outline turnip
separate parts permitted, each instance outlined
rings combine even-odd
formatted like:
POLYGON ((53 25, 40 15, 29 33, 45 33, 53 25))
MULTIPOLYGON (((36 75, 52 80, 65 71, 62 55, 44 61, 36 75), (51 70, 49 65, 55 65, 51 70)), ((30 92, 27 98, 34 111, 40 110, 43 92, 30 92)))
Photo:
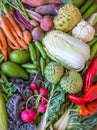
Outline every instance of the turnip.
POLYGON ((53 18, 52 17, 48 15, 44 16, 44 17, 37 13, 33 11, 27 9, 28 14, 30 18, 37 20, 40 24, 40 26, 44 32, 45 30, 46 32, 51 30, 53 27, 53 18))
POLYGON ((33 40, 37 40, 42 41, 43 37, 44 37, 44 33, 40 27, 35 27, 32 32, 32 34, 33 40))

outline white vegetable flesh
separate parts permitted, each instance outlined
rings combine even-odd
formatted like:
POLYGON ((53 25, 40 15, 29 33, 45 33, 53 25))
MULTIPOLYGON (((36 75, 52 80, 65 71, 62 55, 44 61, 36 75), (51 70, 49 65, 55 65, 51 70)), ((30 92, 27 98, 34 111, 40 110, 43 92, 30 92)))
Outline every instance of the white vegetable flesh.
POLYGON ((95 33, 95 29, 94 28, 91 24, 86 21, 83 20, 79 22, 75 28, 73 28, 72 32, 72 36, 74 36, 74 37, 79 39, 85 42, 87 42, 91 41, 94 37, 95 33))
POLYGON ((76 39, 77 38, 74 38, 68 34, 61 32, 63 31, 59 31, 55 30, 57 31, 52 31, 46 35, 44 39, 43 38, 43 42, 46 48, 49 53, 51 58, 53 59, 55 58, 57 62, 59 62, 66 67, 67 66, 74 69, 78 71, 82 70, 87 60, 89 59, 90 55, 90 50, 89 46, 85 43, 81 41, 76 39))

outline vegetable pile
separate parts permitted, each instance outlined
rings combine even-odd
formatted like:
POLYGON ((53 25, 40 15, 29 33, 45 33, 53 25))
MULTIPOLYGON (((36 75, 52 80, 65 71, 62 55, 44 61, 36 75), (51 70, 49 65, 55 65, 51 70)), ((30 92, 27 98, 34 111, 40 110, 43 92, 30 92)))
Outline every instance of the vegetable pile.
POLYGON ((0 5, 0 129, 5 130, 72 130, 96 130, 97 120, 97 52, 97 1, 91 0, 33 0, 1 0, 0 5))

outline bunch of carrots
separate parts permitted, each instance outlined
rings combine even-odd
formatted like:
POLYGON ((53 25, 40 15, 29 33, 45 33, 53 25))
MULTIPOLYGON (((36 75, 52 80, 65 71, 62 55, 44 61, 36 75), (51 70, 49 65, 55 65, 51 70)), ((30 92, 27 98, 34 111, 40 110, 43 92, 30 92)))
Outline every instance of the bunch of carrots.
MULTIPOLYGON (((11 13, 7 12, 6 13, 4 16, 2 16, 0 24, 1 28, 0 29, 0 50, 2 54, 4 57, 4 61, 8 61, 7 60, 10 54, 11 50, 22 49, 23 49, 27 50, 28 48, 28 46, 29 42, 25 41, 25 36, 23 32, 19 26, 16 22, 14 18, 11 13)), ((31 41, 31 38, 30 39, 31 41)))

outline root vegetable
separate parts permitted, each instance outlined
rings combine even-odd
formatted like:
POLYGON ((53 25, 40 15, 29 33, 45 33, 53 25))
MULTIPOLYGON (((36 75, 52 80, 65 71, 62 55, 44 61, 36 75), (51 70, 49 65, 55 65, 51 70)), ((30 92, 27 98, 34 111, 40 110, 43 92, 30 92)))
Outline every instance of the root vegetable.
POLYGON ((31 20, 30 21, 31 25, 35 27, 39 27, 39 23, 35 20, 33 19, 31 20))
POLYGON ((55 4, 59 4, 63 3, 59 0, 20 0, 25 4, 26 4, 30 6, 36 7, 39 6, 53 3, 55 4))
POLYGON ((44 16, 42 20, 41 21, 40 27, 41 27, 43 31, 48 31, 52 29, 53 25, 53 20, 51 16, 44 16))
POLYGON ((57 15, 57 13, 58 9, 62 6, 60 5, 53 4, 50 4, 41 6, 35 8, 35 12, 36 12, 42 15, 57 15))
POLYGON ((33 11, 27 9, 28 14, 30 18, 37 20, 40 24, 40 28, 41 27, 43 31, 50 31, 52 29, 53 25, 53 20, 51 16, 47 15, 43 17, 39 14, 33 11))
POLYGON ((44 37, 44 33, 40 27, 37 27, 33 29, 32 34, 33 40, 37 40, 42 41, 43 37, 44 37))
POLYGON ((24 30, 26 31, 23 31, 23 37, 24 41, 28 44, 31 42, 32 38, 32 34, 27 30, 24 30))

